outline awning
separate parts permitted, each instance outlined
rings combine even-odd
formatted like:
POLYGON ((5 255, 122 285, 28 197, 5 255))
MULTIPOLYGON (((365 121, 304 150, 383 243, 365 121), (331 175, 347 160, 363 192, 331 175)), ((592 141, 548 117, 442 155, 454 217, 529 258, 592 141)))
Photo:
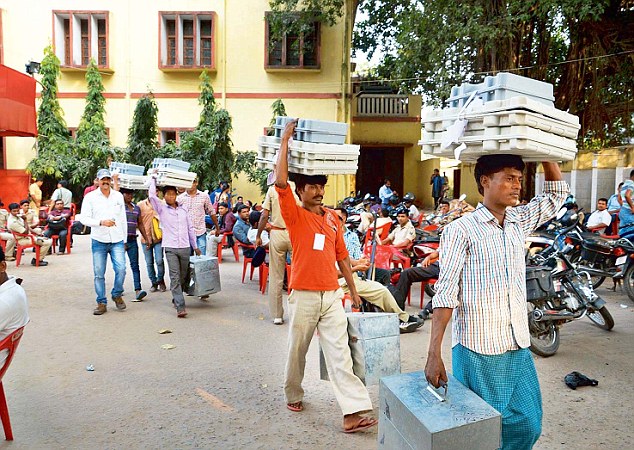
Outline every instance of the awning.
POLYGON ((37 136, 35 99, 36 89, 36 81, 31 77, 0 64, 0 136, 12 136, 33 137, 37 136))

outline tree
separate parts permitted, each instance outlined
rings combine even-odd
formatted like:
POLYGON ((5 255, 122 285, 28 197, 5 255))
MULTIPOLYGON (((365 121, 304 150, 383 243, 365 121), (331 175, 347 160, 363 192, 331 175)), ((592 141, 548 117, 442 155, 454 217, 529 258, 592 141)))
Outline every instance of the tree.
POLYGON ((311 31, 313 22, 317 21, 332 27, 342 17, 346 0, 304 0, 300 2, 299 0, 270 0, 269 5, 271 9, 271 13, 268 17, 268 21, 271 33, 270 36, 273 41, 282 40, 286 34, 291 34, 297 36, 311 31))
POLYGON ((422 93, 431 104, 440 105, 449 95, 451 86, 465 81, 478 82, 486 75, 505 70, 553 83, 557 107, 580 116, 582 127, 580 138, 581 143, 599 140, 604 146, 627 142, 634 134, 632 119, 634 104, 632 89, 634 82, 634 11, 626 0, 530 0, 471 0, 467 2, 453 2, 446 0, 418 0, 407 2, 395 0, 360 0, 358 8, 368 16, 358 24, 354 39, 354 48, 371 54, 378 51, 384 55, 374 77, 388 79, 403 90, 422 93))
POLYGON ((91 184, 94 177, 99 168, 107 167, 112 160, 120 160, 123 156, 123 150, 112 148, 110 142, 105 124, 105 99, 103 95, 104 88, 101 74, 95 62, 92 58, 87 68, 86 76, 87 86, 86 105, 78 126, 74 149, 74 157, 69 170, 71 183, 81 189, 86 185, 91 184))
POLYGON ((60 77, 60 62, 50 46, 45 48, 40 70, 42 90, 41 95, 41 101, 38 111, 37 125, 38 129, 38 136, 36 141, 37 155, 27 166, 27 170, 32 176, 47 178, 48 184, 53 180, 63 178, 66 173, 64 163, 70 159, 69 150, 71 143, 70 137, 57 96, 58 89, 57 81, 60 77))
POLYGON ((220 180, 230 180, 234 163, 234 156, 232 152, 232 143, 230 136, 232 129, 232 123, 230 115, 225 109, 217 108, 213 89, 209 75, 205 69, 200 76, 201 81, 199 103, 202 107, 199 123, 193 131, 181 133, 181 157, 192 164, 190 170, 197 173, 199 178, 199 186, 208 187, 216 185, 220 180))
POLYGON ((159 130, 158 125, 158 108, 151 92, 139 99, 136 105, 131 126, 130 125, 128 136, 128 162, 143 166, 147 169, 153 159, 158 156, 158 150, 159 146, 158 137, 159 130))
POLYGON ((287 116, 284 103, 283 103, 282 99, 277 99, 271 106, 273 113, 269 126, 267 133, 268 136, 272 136, 276 133, 273 127, 276 123, 276 117, 281 116, 287 116))

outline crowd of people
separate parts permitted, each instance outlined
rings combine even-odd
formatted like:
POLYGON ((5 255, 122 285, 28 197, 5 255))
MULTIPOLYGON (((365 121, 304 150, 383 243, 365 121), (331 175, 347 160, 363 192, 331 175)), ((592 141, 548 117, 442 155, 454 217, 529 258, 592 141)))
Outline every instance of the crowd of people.
MULTIPOLYGON (((43 224, 39 210, 42 206, 41 179, 31 185, 28 198, 0 211, 0 237, 6 241, 5 251, 0 253, 0 310, 9 296, 18 307, 10 325, 2 323, 5 331, 27 323, 26 298, 17 280, 6 274, 7 261, 13 260, 15 246, 23 239, 35 240, 40 249, 40 260, 31 264, 43 266, 54 236, 59 245, 54 253, 64 253, 72 238, 70 224, 73 220, 90 229, 96 303, 94 315, 106 314, 109 297, 118 311, 126 309, 123 286, 128 266, 132 273, 134 292, 131 301, 142 301, 149 294, 168 291, 166 276, 177 318, 187 317, 185 297, 190 283, 190 259, 192 255, 218 255, 218 246, 233 246, 232 238, 242 249, 244 256, 256 260, 256 253, 269 268, 269 309, 271 322, 278 327, 288 322, 288 349, 284 379, 285 407, 294 412, 303 412, 305 393, 302 385, 307 349, 317 330, 334 392, 343 416, 343 432, 351 433, 374 427, 378 421, 367 414, 373 407, 366 387, 354 373, 348 339, 344 300, 347 296, 352 306, 396 313, 403 333, 417 331, 428 317, 433 317, 425 372, 428 382, 437 388, 448 381, 440 347, 446 327, 453 317, 452 375, 502 413, 502 448, 531 448, 540 435, 542 410, 538 379, 530 353, 524 279, 524 237, 556 214, 570 192, 556 163, 543 162, 545 181, 543 194, 520 205, 521 176, 525 166, 520 157, 507 155, 481 157, 475 167, 475 178, 483 201, 475 208, 462 199, 446 200, 447 180, 436 169, 429 180, 436 207, 432 215, 423 215, 414 204, 415 196, 406 194, 398 206, 390 203, 395 194, 388 179, 377 196, 366 199, 359 229, 363 235, 372 228, 391 228, 386 237, 378 237, 376 243, 401 252, 410 249, 417 236, 414 223, 424 226, 435 225, 443 228, 439 248, 415 266, 403 270, 397 278, 387 267, 369 271, 372 265, 357 234, 346 227, 348 209, 323 206, 327 176, 288 174, 286 153, 296 123, 290 122, 282 134, 279 162, 262 206, 231 195, 230 184, 223 181, 208 194, 199 190, 197 179, 188 190, 156 185, 156 177, 150 174, 148 195, 135 202, 136 192, 118 187, 118 177, 105 168, 98 171, 93 185, 86 189, 80 214, 75 215, 72 195, 63 181, 53 195, 43 224), (437 278, 435 297, 418 316, 406 312, 405 301, 413 283, 437 278), (115 280, 108 296, 105 283, 106 261, 111 259, 115 280), (143 288, 139 260, 139 244, 142 249, 150 285, 143 288), (283 291, 290 290, 285 311, 283 291)), ((633 209, 634 174, 611 199, 599 198, 596 211, 589 215, 587 226, 592 231, 604 232, 616 213, 625 227, 633 209)))

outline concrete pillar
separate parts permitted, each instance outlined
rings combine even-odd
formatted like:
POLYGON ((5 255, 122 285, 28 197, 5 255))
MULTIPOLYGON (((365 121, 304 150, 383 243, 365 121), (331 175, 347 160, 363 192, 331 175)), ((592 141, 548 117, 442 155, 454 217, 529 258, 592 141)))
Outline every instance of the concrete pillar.
POLYGON ((591 181, 591 202, 590 209, 593 211, 597 202, 598 177, 598 163, 597 154, 595 154, 592 162, 591 181))

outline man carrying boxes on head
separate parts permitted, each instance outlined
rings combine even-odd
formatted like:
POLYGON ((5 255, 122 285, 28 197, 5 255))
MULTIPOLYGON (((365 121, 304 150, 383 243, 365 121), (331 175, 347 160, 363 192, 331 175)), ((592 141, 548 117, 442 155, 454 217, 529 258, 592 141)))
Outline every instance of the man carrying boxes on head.
POLYGON ((343 425, 344 431, 350 433, 369 428, 377 424, 376 419, 362 416, 362 412, 373 410, 367 390, 359 378, 354 374, 351 353, 348 343, 347 320, 342 304, 343 293, 337 281, 336 261, 349 287, 353 303, 358 306, 361 302, 354 286, 348 253, 345 247, 338 217, 334 212, 322 206, 326 176, 298 176, 296 181, 297 193, 303 204, 298 207, 288 182, 288 142, 295 130, 296 122, 288 123, 283 133, 277 167, 275 184, 281 208, 281 212, 288 230, 293 250, 292 272, 290 285, 293 290, 288 300, 290 317, 288 355, 285 374, 285 394, 288 409, 295 412, 303 411, 303 390, 301 386, 304 373, 306 353, 315 330, 319 331, 321 344, 336 397, 344 415, 343 425))
POLYGON ((532 357, 529 351, 530 339, 527 314, 524 249, 525 237, 541 224, 552 218, 563 204, 569 192, 568 186, 562 179, 558 163, 543 162, 545 181, 543 193, 524 206, 515 207, 520 197, 522 174, 524 163, 518 155, 487 155, 479 158, 475 168, 475 176, 479 192, 485 198, 473 213, 450 223, 443 230, 440 247, 440 274, 433 303, 434 309, 431 338, 425 371, 427 380, 436 387, 448 381, 441 355, 441 344, 446 326, 453 315, 452 369, 455 377, 502 414, 502 449, 514 450, 531 449, 541 434, 542 405, 539 384, 532 357))

